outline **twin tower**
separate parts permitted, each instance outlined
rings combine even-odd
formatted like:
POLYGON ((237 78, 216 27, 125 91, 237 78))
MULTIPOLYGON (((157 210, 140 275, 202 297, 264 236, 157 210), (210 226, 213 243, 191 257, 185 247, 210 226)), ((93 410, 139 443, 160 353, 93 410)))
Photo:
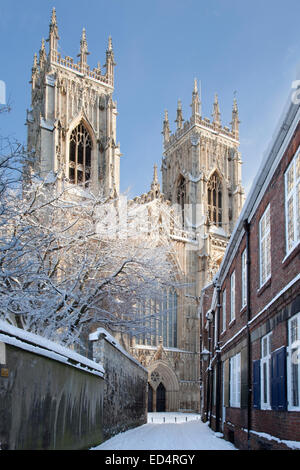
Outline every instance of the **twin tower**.
POLYGON ((69 56, 62 57, 58 50, 58 29, 55 9, 53 9, 49 30, 48 44, 49 49, 47 54, 43 38, 39 54, 34 56, 31 78, 32 91, 31 104, 32 110, 27 112, 28 140, 28 148, 35 162, 31 170, 44 176, 54 171, 59 178, 66 179, 72 184, 89 185, 91 189, 97 192, 102 189, 106 195, 119 193, 120 157, 120 148, 116 141, 116 119, 117 113, 116 104, 112 98, 114 87, 114 53, 110 36, 106 53, 105 74, 99 62, 92 70, 87 63, 88 49, 85 29, 83 28, 77 62, 69 56))
MULTIPOLYGON (((119 194, 120 182, 120 147, 116 139, 116 126, 117 106, 112 96, 114 89, 114 55, 111 38, 109 36, 103 73, 99 61, 95 68, 91 69, 87 62, 88 50, 85 28, 82 33, 77 61, 68 56, 62 57, 58 50, 58 29, 55 9, 53 9, 49 29, 47 54, 43 38, 39 54, 34 56, 31 78, 32 91, 31 110, 27 112, 28 140, 28 149, 34 158, 33 172, 37 172, 44 176, 52 172, 74 184, 88 185, 95 191, 102 189, 105 195, 119 194)), ((177 129, 172 135, 166 110, 163 125, 164 151, 162 162, 162 191, 166 199, 181 207, 185 228, 196 230, 205 216, 205 222, 223 229, 226 235, 229 235, 239 214, 243 199, 243 190, 241 186, 241 160, 239 152, 239 120, 236 99, 233 104, 231 128, 222 125, 217 94, 213 106, 213 120, 202 117, 200 97, 195 79, 191 105, 192 111, 190 120, 184 122, 180 100, 178 103, 176 121, 177 129), (184 213, 186 206, 189 214, 184 213)))

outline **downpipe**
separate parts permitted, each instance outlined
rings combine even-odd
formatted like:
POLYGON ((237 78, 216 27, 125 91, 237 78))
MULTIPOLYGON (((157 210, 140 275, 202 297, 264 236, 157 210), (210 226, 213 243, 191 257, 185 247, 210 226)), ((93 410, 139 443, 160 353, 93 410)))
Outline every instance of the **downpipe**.
POLYGON ((250 449, 250 435, 252 424, 252 415, 251 411, 252 393, 251 370, 252 360, 251 341, 251 337, 250 332, 249 323, 251 319, 251 311, 250 284, 250 224, 246 218, 243 224, 246 236, 246 251, 247 259, 246 263, 247 283, 247 289, 246 293, 247 299, 247 385, 248 389, 247 402, 247 441, 248 449, 250 449))
POLYGON ((216 312, 217 320, 216 325, 217 323, 217 334, 216 343, 217 347, 216 356, 216 432, 219 432, 220 428, 220 417, 221 395, 221 382, 220 378, 221 374, 221 366, 220 343, 220 311, 221 305, 220 300, 221 290, 219 285, 220 284, 216 285, 217 293, 217 307, 216 312))

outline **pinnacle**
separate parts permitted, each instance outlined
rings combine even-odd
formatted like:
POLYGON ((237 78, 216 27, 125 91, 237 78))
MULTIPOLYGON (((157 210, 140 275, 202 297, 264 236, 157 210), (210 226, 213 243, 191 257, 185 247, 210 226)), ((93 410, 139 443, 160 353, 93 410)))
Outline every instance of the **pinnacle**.
POLYGON ((234 96, 233 105, 233 110, 234 112, 238 112, 237 101, 235 97, 234 96))
POLYGON ((56 10, 54 6, 52 10, 51 23, 52 25, 56 25, 56 10))
POLYGON ((194 93, 197 93, 198 91, 197 78, 194 78, 194 93))
POLYGON ((157 170, 157 166, 158 165, 154 164, 154 168, 153 179, 151 185, 151 190, 156 191, 160 191, 160 187, 158 179, 157 170))
POLYGON ((59 39, 58 34, 58 30, 56 16, 56 11, 54 7, 53 6, 51 19, 49 27, 49 39, 47 39, 47 42, 50 41, 50 48, 56 49, 57 46, 56 41, 59 39), (51 40, 52 38, 52 42, 51 40))
POLYGON ((37 53, 35 53, 34 56, 33 67, 36 68, 38 64, 37 55, 37 53))
POLYGON ((112 51, 113 47, 112 46, 112 39, 111 34, 108 39, 108 51, 112 51))
POLYGON ((157 166, 158 165, 154 164, 154 169, 153 182, 157 182, 158 181, 157 170, 157 166))
POLYGON ((88 55, 88 47, 86 37, 86 31, 85 27, 83 27, 82 32, 80 43, 80 55, 88 55))
POLYGON ((217 124, 221 124, 220 121, 220 111, 219 106, 218 97, 217 93, 215 93, 215 97, 213 107, 213 121, 217 124))

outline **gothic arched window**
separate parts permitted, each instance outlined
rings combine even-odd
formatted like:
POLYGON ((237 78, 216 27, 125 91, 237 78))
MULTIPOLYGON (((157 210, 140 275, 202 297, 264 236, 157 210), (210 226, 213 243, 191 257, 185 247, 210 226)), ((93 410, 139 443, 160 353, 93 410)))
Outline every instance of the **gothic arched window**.
POLYGON ((82 122, 77 127, 73 129, 70 138, 69 163, 69 179, 71 183, 78 184, 87 184, 90 179, 91 169, 91 156, 92 144, 91 137, 82 122))
POLYGON ((149 299, 140 303, 138 315, 139 315, 139 321, 142 329, 146 331, 136 336, 136 343, 139 344, 158 346, 161 339, 164 347, 177 347, 177 326, 178 304, 178 297, 176 291, 172 289, 173 290, 165 290, 160 297, 155 300, 149 299))
POLYGON ((184 219, 185 215, 184 210, 184 206, 186 202, 186 185, 185 180, 181 175, 181 177, 178 183, 177 190, 177 202, 180 208, 182 220, 182 225, 184 228, 184 219))
POLYGON ((218 173, 214 173, 208 182, 208 213, 210 222, 217 226, 222 226, 222 187, 221 180, 217 174, 218 173))

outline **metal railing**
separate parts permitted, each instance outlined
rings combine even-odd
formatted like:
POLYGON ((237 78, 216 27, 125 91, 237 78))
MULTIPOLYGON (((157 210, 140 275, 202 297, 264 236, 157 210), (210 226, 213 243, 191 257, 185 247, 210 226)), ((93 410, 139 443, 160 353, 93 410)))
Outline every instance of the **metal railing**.
POLYGON ((200 415, 192 414, 184 414, 183 412, 182 417, 180 414, 176 415, 172 415, 172 413, 168 414, 169 413, 163 414, 165 413, 148 413, 148 417, 147 422, 149 423, 158 424, 169 423, 178 424, 197 420, 201 420, 201 416, 200 415))

